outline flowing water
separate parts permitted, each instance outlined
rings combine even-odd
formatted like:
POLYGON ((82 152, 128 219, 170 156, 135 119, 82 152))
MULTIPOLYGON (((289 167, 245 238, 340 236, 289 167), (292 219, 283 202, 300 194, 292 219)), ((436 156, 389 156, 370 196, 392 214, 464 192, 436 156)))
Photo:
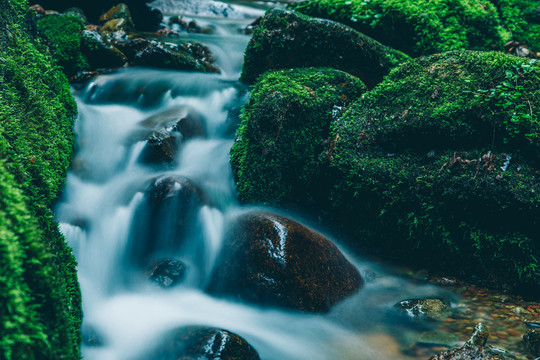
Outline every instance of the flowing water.
MULTIPOLYGON (((210 74, 164 71, 148 69, 128 69, 99 77, 77 93, 79 116, 76 123, 77 151, 72 171, 69 173, 63 199, 56 209, 57 218, 78 260, 79 277, 83 295, 84 329, 96 338, 82 345, 85 360, 136 359, 157 344, 167 331, 183 325, 204 325, 226 329, 243 337, 258 351, 262 359, 409 359, 403 352, 425 328, 406 322, 391 309, 396 302, 412 297, 443 296, 456 300, 455 296, 430 285, 421 285, 390 274, 380 266, 357 258, 344 251, 369 281, 358 293, 337 305, 327 314, 306 314, 293 311, 261 307, 213 297, 203 291, 220 248, 224 227, 231 218, 245 210, 237 202, 229 162, 229 150, 235 140, 229 115, 245 101, 244 88, 237 82, 248 37, 239 31, 260 15, 265 4, 249 7, 242 3, 227 18, 211 16, 216 12, 190 9, 199 23, 211 25, 215 30, 211 35, 187 34, 178 41, 190 40, 207 44, 215 55, 222 74, 210 74), (198 185, 209 200, 193 218, 188 242, 197 245, 178 249, 165 246, 160 256, 181 258, 188 266, 186 281, 174 288, 163 289, 149 282, 144 270, 132 265, 132 254, 142 251, 133 231, 146 219, 137 215, 146 200, 144 193, 153 180, 164 175, 181 176, 198 185), (147 166, 139 159, 147 141, 134 135, 141 131, 152 131, 155 124, 145 119, 156 119, 169 109, 189 109, 202 117, 207 136, 183 141, 171 166, 147 166)), ((169 15, 174 15, 176 1, 168 0, 160 4, 169 15)))

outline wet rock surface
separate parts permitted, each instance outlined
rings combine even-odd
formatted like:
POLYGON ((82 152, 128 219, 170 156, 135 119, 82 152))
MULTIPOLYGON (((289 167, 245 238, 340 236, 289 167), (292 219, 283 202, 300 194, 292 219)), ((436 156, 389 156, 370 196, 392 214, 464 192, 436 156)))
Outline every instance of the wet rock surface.
POLYGON ((449 302, 443 299, 434 298, 432 299, 410 299, 401 301, 394 306, 398 311, 410 317, 418 319, 443 320, 451 315, 451 310, 449 302))
POLYGON ((220 254, 207 290, 211 294, 229 297, 262 305, 277 306, 312 312, 325 312, 342 299, 356 292, 364 283, 356 269, 330 240, 318 233, 294 221, 280 215, 264 212, 252 212, 235 219, 226 235, 222 253, 220 254))
POLYGON ((258 353, 245 339, 236 334, 226 330, 201 326, 187 326, 173 330, 166 336, 161 345, 141 359, 167 360, 186 359, 229 360, 260 360, 258 353))
POLYGON ((115 47, 106 43, 101 35, 97 32, 86 30, 82 31, 81 52, 86 58, 91 68, 95 69, 100 68, 116 68, 124 66, 127 62, 127 59, 125 55, 115 47))
POLYGON ((144 164, 154 165, 165 164, 173 164, 175 160, 180 142, 180 134, 171 132, 155 132, 149 136, 147 143, 141 153, 139 161, 144 164))
POLYGON ((169 176, 165 175, 152 181, 151 185, 146 189, 143 201, 135 213, 132 230, 133 242, 131 249, 130 259, 135 265, 142 266, 146 265, 149 259, 155 258, 162 254, 166 255, 179 252, 186 243, 186 239, 196 226, 196 216, 199 209, 206 201, 201 189, 187 178, 179 176, 169 176))
POLYGON ((523 336, 523 342, 526 347, 530 353, 534 356, 540 356, 540 328, 536 328, 534 329, 529 329, 529 330, 526 335, 523 336))
POLYGON ((148 273, 149 280, 162 288, 169 288, 173 287, 178 284, 184 279, 186 270, 186 265, 181 261, 177 259, 165 258, 154 262, 150 267, 148 273))

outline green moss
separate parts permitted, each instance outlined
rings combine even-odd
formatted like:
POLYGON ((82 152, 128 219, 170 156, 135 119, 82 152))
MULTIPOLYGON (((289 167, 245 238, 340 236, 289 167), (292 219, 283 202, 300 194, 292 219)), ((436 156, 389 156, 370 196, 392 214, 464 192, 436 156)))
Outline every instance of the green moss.
POLYGON ((540 52, 540 10, 538 1, 534 0, 491 0, 498 8, 504 28, 509 32, 508 38, 522 43, 526 45, 532 50, 536 52, 540 52))
POLYGON ((349 73, 360 78, 368 87, 372 87, 379 82, 394 67, 409 58, 405 54, 384 46, 370 38, 348 27, 338 23, 314 18, 310 18, 295 12, 274 9, 268 11, 254 32, 246 51, 241 80, 248 83, 254 83, 258 76, 267 71, 272 70, 314 66, 319 67, 332 67, 349 73))
POLYGON ((49 42, 49 46, 52 50, 53 56, 60 66, 62 66, 66 75, 70 77, 76 74, 80 71, 86 70, 90 67, 81 52, 81 44, 82 32, 84 29, 84 24, 80 18, 74 15, 55 15, 43 17, 37 21, 38 28, 49 42))
POLYGON ((540 66, 527 60, 497 53, 452 52, 415 60, 396 69, 381 84, 355 104, 333 127, 333 136, 338 139, 334 145, 331 165, 342 178, 334 186, 331 198, 333 215, 353 231, 358 246, 369 248, 376 242, 376 249, 386 257, 406 259, 413 258, 415 262, 448 272, 473 272, 484 278, 494 278, 526 288, 533 293, 540 289, 540 242, 538 238, 540 190, 538 174, 539 144, 538 139, 540 126, 537 117, 540 107, 540 66), (520 73, 514 80, 523 85, 518 95, 493 100, 477 89, 497 89, 497 85, 507 82, 511 71, 520 73), (519 125, 511 121, 515 113, 522 110, 532 116, 519 125), (513 103, 507 108, 500 108, 499 101, 503 99, 513 103))
POLYGON ((75 266, 75 260, 52 218, 51 208, 60 193, 71 158, 73 146, 72 120, 76 114, 76 106, 65 77, 46 54, 46 48, 28 35, 36 25, 27 12, 27 2, 0 0, 0 90, 0 259, 1 269, 0 281, 2 289, 0 304, 0 359, 78 359, 79 352, 81 312, 80 293, 75 266))
POLYGON ((313 202, 313 198, 324 185, 315 180, 322 177, 324 170, 320 165, 319 158, 328 136, 329 125, 350 103, 365 91, 365 87, 360 80, 343 72, 327 68, 312 68, 276 71, 267 73, 259 79, 242 114, 242 122, 237 133, 237 139, 231 150, 231 160, 240 198, 245 201, 253 201, 271 204, 281 202, 304 201, 313 202))
POLYGON ((504 42, 504 32, 500 25, 498 14, 495 7, 489 1, 479 0, 353 0, 308 0, 291 4, 290 8, 312 16, 327 18, 346 24, 370 36, 384 44, 392 47, 414 56, 432 54, 445 51, 470 49, 477 50, 489 50, 502 49, 504 42))

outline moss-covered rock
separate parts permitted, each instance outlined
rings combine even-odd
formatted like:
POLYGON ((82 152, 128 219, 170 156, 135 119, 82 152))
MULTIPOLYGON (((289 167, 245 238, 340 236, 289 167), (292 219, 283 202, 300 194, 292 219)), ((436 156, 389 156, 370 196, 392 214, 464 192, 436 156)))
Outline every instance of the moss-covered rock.
POLYGON ((0 289, 0 359, 78 359, 79 353, 81 311, 80 292, 75 269, 75 260, 52 218, 51 207, 61 191, 70 161, 73 147, 72 121, 76 113, 76 105, 70 93, 66 78, 51 61, 45 48, 28 34, 35 31, 34 17, 29 14, 26 2, 18 0, 0 0, 0 146, 0 289))
POLYGON ((72 15, 51 15, 42 18, 37 21, 38 28, 49 42, 49 46, 52 50, 53 57, 57 60, 58 64, 63 67, 67 76, 70 77, 81 71, 88 70, 89 66, 86 59, 81 52, 81 46, 82 32, 84 28, 84 23, 79 17, 72 15))
POLYGON ((319 165, 319 160, 329 133, 330 123, 366 90, 365 86, 359 79, 338 70, 327 68, 312 68, 275 71, 267 73, 259 79, 251 95, 250 101, 242 115, 242 123, 237 132, 237 138, 231 150, 231 161, 240 199, 244 201, 255 201, 267 203, 284 202, 317 203, 312 197, 322 192, 326 186, 317 180, 323 179, 324 168, 319 165))
POLYGON ((332 191, 333 212, 366 246, 376 239, 378 248, 388 256, 400 258, 407 254, 414 256, 415 262, 456 272, 472 271, 486 278, 495 278, 518 283, 533 294, 540 289, 540 242, 538 238, 540 187, 538 174, 539 152, 540 66, 534 62, 497 53, 451 52, 409 62, 395 71, 379 86, 352 107, 333 128, 334 144, 331 163, 343 176, 332 191))
POLYGON ((309 0, 291 4, 290 8, 311 16, 326 18, 337 21, 350 26, 370 36, 384 44, 414 56, 432 54, 452 50, 502 50, 507 35, 501 28, 497 10, 493 4, 484 0, 347 0, 309 0))
POLYGON ((319 67, 333 67, 347 72, 360 78, 368 87, 372 87, 379 82, 394 67, 408 58, 405 54, 384 46, 370 38, 348 27, 338 23, 326 20, 312 18, 290 11, 274 9, 267 12, 254 32, 246 51, 244 64, 241 77, 241 82, 254 83, 258 76, 267 71, 272 70, 314 66, 319 67))
MULTIPOLYGON (((317 183, 332 187, 321 192, 316 205, 328 214, 326 219, 347 229, 356 246, 387 258, 464 275, 473 273, 483 279, 493 279, 521 287, 523 291, 539 294, 540 287, 540 241, 538 237, 540 189, 539 173, 540 141, 538 113, 540 108, 540 65, 533 61, 493 52, 450 52, 408 62, 394 70, 375 88, 361 97, 347 112, 331 123, 330 138, 314 161, 312 152, 281 152, 279 162, 261 157, 261 164, 253 165, 260 177, 258 181, 251 178, 251 169, 234 172, 241 199, 277 205, 287 204, 292 197, 306 210, 312 210, 314 203, 306 198, 301 187, 298 196, 292 194, 288 182, 282 180, 282 173, 299 174, 286 165, 311 161, 309 168, 327 168, 327 173, 307 172, 302 175, 306 184, 317 183), (265 195, 268 188, 273 196, 265 195)), ((244 114, 245 119, 239 132, 244 154, 256 154, 269 147, 263 142, 274 138, 276 132, 271 127, 243 144, 243 131, 260 122, 250 103, 244 114)), ((281 120, 280 134, 303 134, 302 122, 297 129, 281 120)), ((265 124, 280 118, 278 112, 268 113, 265 124)), ((303 137, 293 137, 288 142, 293 144, 303 137)), ((270 94, 278 88, 269 87, 265 93, 270 94)), ((233 169, 238 162, 233 155, 233 169)))

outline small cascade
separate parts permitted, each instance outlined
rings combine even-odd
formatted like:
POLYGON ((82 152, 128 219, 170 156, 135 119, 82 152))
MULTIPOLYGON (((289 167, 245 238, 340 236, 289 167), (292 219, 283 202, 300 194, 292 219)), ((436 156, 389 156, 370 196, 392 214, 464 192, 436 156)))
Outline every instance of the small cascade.
MULTIPOLYGON (((200 325, 228 330, 242 336, 258 352, 261 359, 407 359, 399 349, 406 340, 405 329, 392 311, 394 303, 412 296, 436 296, 441 291, 429 286, 419 286, 390 275, 378 266, 347 256, 361 273, 368 268, 378 276, 378 282, 366 282, 363 289, 335 306, 328 314, 314 314, 257 305, 209 295, 206 290, 231 220, 251 209, 244 209, 237 203, 228 154, 234 140, 234 122, 229 115, 245 101, 245 88, 237 82, 241 68, 242 55, 249 38, 237 31, 262 13, 261 9, 231 6, 237 17, 213 18, 207 13, 192 13, 218 29, 213 35, 192 35, 212 50, 223 73, 211 74, 166 71, 149 69, 130 69, 100 76, 76 94, 79 110, 76 126, 77 152, 67 183, 63 200, 56 208, 56 217, 78 260, 84 312, 83 340, 90 333, 95 334, 92 341, 83 341, 83 356, 89 360, 143 359, 168 332, 182 326, 200 325), (156 283, 151 280, 160 277, 169 277, 156 283)), ((285 257, 285 239, 288 230, 276 221, 273 226, 280 239, 275 249, 275 257, 285 257)))

